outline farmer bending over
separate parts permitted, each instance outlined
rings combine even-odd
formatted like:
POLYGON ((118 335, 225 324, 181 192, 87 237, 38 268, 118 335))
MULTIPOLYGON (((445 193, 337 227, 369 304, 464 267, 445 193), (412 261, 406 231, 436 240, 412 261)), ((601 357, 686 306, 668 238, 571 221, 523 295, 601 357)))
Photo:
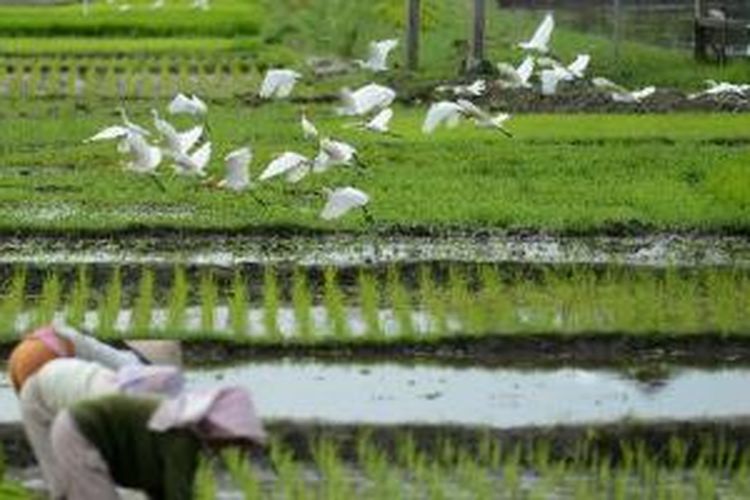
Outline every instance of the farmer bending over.
POLYGON ((65 496, 69 500, 118 500, 116 486, 144 491, 152 499, 187 500, 192 498, 192 488, 201 450, 226 446, 260 444, 265 443, 265 433, 255 412, 249 393, 241 388, 228 387, 185 393, 175 399, 160 401, 156 399, 121 395, 107 396, 78 403, 56 417, 52 431, 52 445, 65 496))

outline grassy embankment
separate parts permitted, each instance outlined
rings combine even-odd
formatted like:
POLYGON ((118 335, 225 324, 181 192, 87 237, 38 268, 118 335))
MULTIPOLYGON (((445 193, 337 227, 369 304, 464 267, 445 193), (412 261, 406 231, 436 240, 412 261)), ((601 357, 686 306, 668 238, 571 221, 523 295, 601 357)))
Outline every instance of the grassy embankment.
MULTIPOLYGON (((78 112, 69 101, 54 105, 20 106, 26 117, 5 119, 0 144, 0 228, 6 231, 32 230, 109 232, 137 228, 171 228, 253 232, 284 227, 321 231, 350 230, 366 234, 374 230, 480 228, 587 233, 628 230, 701 231, 745 234, 750 228, 750 171, 746 164, 749 117, 740 115, 596 116, 518 116, 509 123, 517 138, 510 140, 467 123, 454 131, 443 130, 428 138, 419 131, 425 110, 397 108, 393 127, 399 138, 386 137, 344 128, 346 121, 334 116, 331 105, 308 110, 323 132, 353 142, 369 169, 364 175, 350 168, 337 168, 323 175, 313 175, 293 188, 279 180, 257 185, 253 192, 268 204, 263 208, 252 195, 219 192, 201 185, 196 179, 173 178, 169 166, 160 167, 166 193, 148 178, 123 171, 114 143, 93 145, 81 142, 104 125, 118 122, 110 106, 87 113, 78 112), (324 201, 319 194, 323 186, 355 185, 371 194, 375 225, 370 227, 356 211, 341 220, 328 223, 317 218, 324 201)), ((317 146, 302 139, 295 105, 276 104, 257 108, 213 107, 210 116, 215 159, 210 168, 211 175, 222 175, 221 157, 232 148, 251 144, 256 155, 250 171, 255 178, 274 155, 289 149, 313 156, 317 146)), ((133 118, 149 124, 147 104, 129 105, 133 118)))
MULTIPOLYGON (((305 57, 313 55, 333 55, 348 58, 364 55, 370 39, 401 36, 403 29, 403 8, 401 0, 381 0, 377 2, 355 2, 332 0, 310 2, 291 0, 271 2, 260 0, 217 2, 209 12, 196 12, 188 9, 188 2, 167 5, 166 10, 154 12, 148 9, 149 2, 137 2, 131 12, 119 12, 105 4, 95 4, 89 17, 82 16, 78 5, 43 7, 0 7, 0 52, 8 54, 44 54, 182 53, 236 51, 250 52, 269 64, 285 64, 303 68, 305 57)), ((634 42, 624 43, 618 57, 609 37, 579 33, 562 22, 553 40, 554 52, 564 60, 572 59, 577 53, 586 52, 593 56, 591 73, 602 75, 631 86, 651 84, 688 89, 701 88, 703 79, 710 78, 744 81, 750 79, 750 65, 740 61, 722 68, 693 62, 690 54, 634 42)), ((456 41, 467 40, 470 15, 467 1, 454 0, 450 2, 425 2, 425 25, 421 71, 409 81, 454 79, 464 53, 456 48, 456 41)), ((515 46, 518 41, 528 38, 541 18, 540 14, 497 9, 492 6, 488 12, 488 58, 492 61, 505 60, 519 62, 522 56, 515 46)), ((394 58, 396 67, 403 67, 400 51, 394 58)))

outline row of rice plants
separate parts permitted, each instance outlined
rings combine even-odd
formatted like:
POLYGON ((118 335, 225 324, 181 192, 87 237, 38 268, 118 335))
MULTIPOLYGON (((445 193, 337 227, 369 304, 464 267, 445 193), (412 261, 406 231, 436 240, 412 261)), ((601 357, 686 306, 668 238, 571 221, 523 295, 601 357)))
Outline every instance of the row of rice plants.
POLYGON ((72 62, 49 59, 29 62, 26 58, 17 64, 10 62, 0 66, 0 97, 26 99, 34 97, 43 97, 153 98, 169 96, 178 91, 199 93, 209 97, 223 97, 249 91, 251 85, 256 85, 260 80, 260 75, 245 57, 228 56, 215 61, 206 61, 189 58, 155 58, 145 61, 135 59, 95 59, 72 62))
POLYGON ((354 291, 345 292, 336 269, 325 269, 321 283, 311 283, 307 271, 299 268, 288 274, 267 266, 260 277, 262 284, 252 296, 250 278, 238 270, 230 277, 219 279, 210 268, 202 269, 195 278, 189 277, 184 268, 176 266, 169 289, 156 287, 153 269, 142 268, 139 281, 125 296, 121 271, 114 267, 108 280, 93 288, 86 267, 81 267, 70 283, 63 283, 56 272, 50 270, 36 296, 27 296, 26 271, 20 267, 3 283, 0 316, 4 333, 51 321, 57 312, 73 324, 94 326, 101 335, 178 335, 184 332, 227 335, 276 342, 292 339, 301 343, 331 338, 339 341, 438 338, 448 335, 468 335, 550 333, 692 334, 696 333, 743 334, 750 332, 750 273, 746 270, 720 268, 651 270, 622 267, 605 269, 548 267, 535 271, 504 271, 496 265, 451 266, 444 275, 425 265, 414 278, 405 279, 395 266, 382 273, 360 269, 354 291))
POLYGON ((750 490, 750 480, 747 474, 750 463, 750 450, 741 451, 734 442, 709 440, 689 444, 679 438, 671 439, 668 452, 650 450, 643 441, 623 441, 615 453, 607 454, 584 438, 570 446, 576 453, 563 457, 553 455, 551 442, 541 438, 528 443, 504 447, 495 439, 486 436, 476 447, 451 439, 441 439, 428 450, 420 448, 409 433, 396 440, 395 449, 379 443, 364 431, 355 444, 356 452, 341 449, 340 441, 332 438, 317 438, 309 444, 313 463, 296 459, 294 452, 279 440, 272 441, 268 453, 273 471, 259 471, 262 467, 235 450, 224 453, 220 462, 203 460, 196 482, 196 499, 216 498, 217 490, 216 470, 221 466, 227 470, 233 483, 230 488, 243 494, 244 498, 328 499, 351 498, 355 495, 368 499, 413 498, 447 499, 452 498, 491 499, 518 498, 572 498, 576 499, 679 498, 709 499, 722 498, 746 498, 750 490), (694 459, 688 463, 672 450, 688 450, 694 459))

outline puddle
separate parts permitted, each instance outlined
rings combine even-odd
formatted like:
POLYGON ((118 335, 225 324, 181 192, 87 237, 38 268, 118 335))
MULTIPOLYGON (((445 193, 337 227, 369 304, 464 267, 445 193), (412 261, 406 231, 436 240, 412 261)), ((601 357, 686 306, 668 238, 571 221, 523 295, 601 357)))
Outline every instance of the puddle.
MULTIPOLYGON (((397 425, 404 424, 479 426, 500 429, 567 424, 606 424, 624 420, 659 421, 719 420, 750 416, 750 399, 736 396, 745 393, 750 381, 750 369, 705 370, 695 369, 676 369, 672 376, 657 383, 642 383, 613 370, 584 370, 580 369, 534 370, 440 367, 431 365, 367 364, 324 364, 313 362, 259 362, 236 367, 188 371, 189 386, 196 387, 217 383, 242 385, 252 390, 256 404, 265 419, 336 424, 397 425)), ((18 422, 18 407, 4 373, 0 379, 0 423, 18 422)))
MULTIPOLYGON (((103 239, 75 240, 35 238, 5 238, 0 244, 0 263, 75 264, 170 264, 178 262, 191 265, 211 265, 223 267, 252 264, 293 264, 305 266, 350 266, 443 261, 486 263, 569 264, 616 264, 664 267, 675 266, 731 265, 741 267, 750 267, 750 239, 739 237, 660 235, 633 237, 560 237, 539 235, 530 237, 501 235, 475 236, 457 234, 437 237, 397 236, 318 235, 313 237, 231 236, 132 238, 122 241, 103 239)), ((189 211, 178 209, 164 215, 175 217, 188 217, 189 211)), ((148 216, 160 216, 159 210, 149 208, 148 216)))

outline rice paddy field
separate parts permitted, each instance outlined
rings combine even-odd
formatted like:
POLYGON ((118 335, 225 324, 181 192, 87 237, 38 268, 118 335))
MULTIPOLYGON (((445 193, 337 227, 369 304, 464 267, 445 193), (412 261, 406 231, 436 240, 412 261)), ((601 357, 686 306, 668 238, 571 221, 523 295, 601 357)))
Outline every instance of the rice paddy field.
MULTIPOLYGON (((537 89, 503 89, 496 74, 467 74, 461 69, 470 38, 471 2, 423 0, 420 67, 405 68, 403 0, 213 0, 205 11, 174 0, 157 9, 148 1, 0 5, 0 351, 6 356, 24 331, 62 319, 118 346, 131 339, 181 341, 188 384, 229 382, 250 388, 272 438, 269 446, 246 456, 235 450, 205 459, 196 478, 195 498, 300 499, 386 498, 449 499, 749 498, 750 404, 745 395, 750 373, 750 102, 739 95, 693 97, 709 80, 750 83, 750 62, 739 58, 721 66, 693 61, 690 53, 631 41, 616 45, 603 34, 585 32, 561 9, 552 41, 553 56, 567 62, 581 52, 592 55, 587 79, 563 84, 555 96, 542 96, 537 89), (152 176, 127 171, 116 143, 86 141, 106 126, 119 124, 121 107, 132 121, 151 129, 153 108, 182 131, 201 123, 214 153, 203 180, 176 175, 166 161, 152 176), (286 150, 315 158, 319 144, 304 138, 300 124, 302 110, 324 135, 355 145, 359 164, 311 174, 297 184, 257 179, 269 163, 286 150), (426 136, 421 129, 430 103, 452 98, 435 87, 471 83, 482 75, 489 89, 473 101, 484 109, 513 114, 506 124, 512 138, 466 121, 426 136), (337 112, 341 87, 358 88, 373 81, 397 91, 390 134, 375 134, 337 112), (370 195, 367 211, 355 210, 336 220, 321 219, 327 188, 354 186, 370 195), (250 189, 238 193, 217 187, 227 153, 244 146, 251 146, 250 189), (257 96, 267 70, 284 66, 303 74, 289 99, 265 101, 257 96), (351 60, 365 57, 371 40, 400 38, 386 73, 362 72, 351 60), (656 85, 653 97, 634 104, 617 103, 587 80, 598 75, 633 89, 656 85), (209 107, 205 120, 167 114, 168 103, 179 92, 199 95, 209 107)), ((40 498, 45 491, 23 435, 15 397, 5 376, 0 377, 0 498, 40 498)), ((544 12, 505 9, 487 3, 487 60, 517 64, 525 57, 515 44, 530 37, 544 12)))

